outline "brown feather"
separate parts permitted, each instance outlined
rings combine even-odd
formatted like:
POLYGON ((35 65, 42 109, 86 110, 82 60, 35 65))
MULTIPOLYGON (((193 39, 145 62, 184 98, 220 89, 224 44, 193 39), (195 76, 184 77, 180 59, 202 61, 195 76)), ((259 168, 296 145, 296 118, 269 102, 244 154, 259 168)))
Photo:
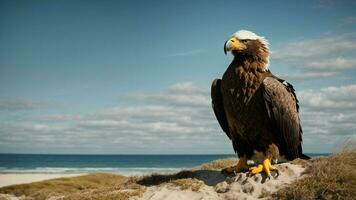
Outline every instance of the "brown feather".
POLYGON ((249 41, 248 48, 243 52, 233 52, 234 59, 224 74, 222 80, 214 81, 212 88, 212 96, 214 112, 222 128, 232 141, 234 149, 240 156, 252 157, 254 150, 267 154, 271 149, 272 144, 277 148, 275 151, 291 159, 302 155, 301 148, 301 128, 298 113, 298 103, 292 86, 286 86, 282 82, 266 69, 268 62, 268 49, 258 40, 249 41))

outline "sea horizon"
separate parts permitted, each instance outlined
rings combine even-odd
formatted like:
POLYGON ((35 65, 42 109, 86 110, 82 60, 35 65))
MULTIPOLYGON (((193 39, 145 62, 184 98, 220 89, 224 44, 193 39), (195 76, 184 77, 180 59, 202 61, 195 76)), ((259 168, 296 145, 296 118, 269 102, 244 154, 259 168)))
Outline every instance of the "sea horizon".
MULTIPOLYGON (((102 172, 119 174, 129 176, 150 174, 153 173, 172 173, 191 168, 220 159, 235 157, 238 155, 230 154, 129 154, 131 155, 125 154, 32 154, 0 153, 0 174, 7 174, 13 173, 24 174, 82 174, 102 172)), ((331 155, 328 153, 309 153, 308 155, 312 157, 324 156, 331 155)))
MULTIPOLYGON (((0 153, 0 156, 5 155, 36 155, 65 156, 222 156, 228 156, 237 157, 237 154, 230 153, 202 154, 197 153, 193 154, 186 154, 180 153, 174 154, 154 154, 156 153, 148 154, 135 153, 133 154, 127 153, 121 154, 101 153, 95 154, 97 153, 0 153)), ((324 153, 326 152, 318 153, 311 153, 307 152, 303 154, 310 156, 310 157, 323 156, 327 156, 332 154, 336 152, 330 153, 331 152, 324 153)))

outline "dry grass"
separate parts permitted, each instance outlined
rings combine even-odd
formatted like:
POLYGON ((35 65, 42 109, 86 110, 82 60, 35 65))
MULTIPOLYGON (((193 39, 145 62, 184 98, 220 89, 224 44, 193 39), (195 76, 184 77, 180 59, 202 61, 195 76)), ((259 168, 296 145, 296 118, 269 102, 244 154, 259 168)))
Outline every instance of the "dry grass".
POLYGON ((261 192, 258 198, 265 198, 271 196, 271 192, 270 192, 263 188, 261 191, 261 192))
POLYGON ((109 187, 105 187, 91 190, 86 190, 81 192, 75 193, 65 197, 63 200, 128 200, 130 197, 137 196, 141 197, 145 191, 145 189, 141 186, 137 184, 130 181, 126 182, 126 183, 119 185, 109 187))
POLYGON ((163 183, 166 183, 171 182, 175 180, 182 179, 191 178, 195 178, 196 174, 194 171, 183 171, 173 174, 153 174, 137 178, 136 179, 136 183, 147 186, 159 185, 163 183))
POLYGON ((219 170, 236 165, 237 164, 239 159, 237 158, 229 158, 225 159, 222 159, 216 160, 210 163, 203 164, 200 168, 203 170, 219 170))
POLYGON ((345 152, 324 158, 319 158, 312 160, 306 172, 309 176, 308 177, 297 181, 283 189, 273 194, 271 198, 274 199, 299 199, 303 200, 320 199, 355 199, 356 195, 356 151, 351 152, 345 152))
POLYGON ((187 170, 181 171, 177 173, 171 174, 153 174, 141 177, 135 178, 137 183, 145 186, 149 186, 166 184, 176 186, 184 190, 186 189, 190 189, 193 191, 197 191, 205 184, 200 180, 199 175, 201 172, 205 172, 220 170, 237 164, 238 160, 237 158, 228 158, 224 159, 216 160, 210 163, 206 163, 202 165, 191 170, 187 170))
POLYGON ((40 200, 49 198, 50 197, 61 197, 61 199, 79 200, 80 199, 94 199, 92 200, 101 199, 106 200, 115 199, 124 200, 129 199, 130 196, 135 196, 143 194, 143 187, 131 182, 127 177, 112 174, 99 173, 69 178, 64 178, 54 179, 27 184, 14 185, 0 188, 0 193, 12 194, 16 196, 24 196, 40 200))
POLYGON ((196 192, 200 190, 203 185, 204 185, 203 182, 198 180, 199 179, 191 178, 186 178, 182 179, 179 179, 171 181, 170 184, 174 186, 178 187, 182 190, 184 190, 191 189, 191 190, 196 192))
MULTIPOLYGON (((27 184, 14 185, 0 188, 0 193, 11 194, 18 196, 24 196, 40 200, 56 197, 63 199, 73 200, 86 199, 90 199, 94 200, 99 199, 108 200, 112 199, 125 200, 133 196, 141 196, 145 190, 143 186, 148 186, 166 184, 177 186, 183 190, 190 189, 193 191, 199 191, 203 184, 203 182, 196 179, 197 177, 197 170, 187 170, 172 174, 154 174, 130 179, 126 177, 112 174, 99 173, 76 177, 68 178, 62 178, 49 180, 27 184)), ((233 165, 237 163, 238 159, 233 158, 231 159, 226 159, 218 160, 202 165, 198 170, 215 170, 225 168, 233 165)))

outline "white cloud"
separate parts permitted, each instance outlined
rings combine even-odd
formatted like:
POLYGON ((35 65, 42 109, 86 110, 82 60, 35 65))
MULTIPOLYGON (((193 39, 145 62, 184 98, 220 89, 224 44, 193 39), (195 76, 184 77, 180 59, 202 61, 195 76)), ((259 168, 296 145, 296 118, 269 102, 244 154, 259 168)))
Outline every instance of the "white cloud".
POLYGON ((170 87, 166 93, 150 94, 152 93, 138 93, 129 95, 129 98, 140 100, 152 101, 158 103, 162 104, 163 103, 171 105, 179 106, 179 105, 187 107, 188 106, 205 106, 205 107, 210 105, 210 91, 205 88, 198 87, 198 86, 191 82, 184 83, 178 83, 170 87))
MULTIPOLYGON (((119 105, 84 114, 56 114, 18 120, 0 122, 0 151, 26 149, 31 152, 36 151, 41 151, 61 153, 194 153, 233 153, 230 141, 220 128, 211 108, 209 87, 201 87, 191 82, 174 84, 165 91, 148 94, 144 93, 127 96, 135 101, 127 106, 119 105), (176 96, 182 97, 177 101, 176 96)), ((342 138, 348 137, 356 134, 356 84, 337 87, 330 87, 314 90, 297 91, 301 104, 301 117, 304 133, 305 151, 333 151, 332 147, 342 138)))
POLYGON ((326 70, 337 71, 342 70, 355 69, 356 67, 356 59, 349 59, 341 57, 337 57, 339 58, 328 59, 318 60, 308 62, 304 64, 304 68, 315 70, 326 70))
POLYGON ((198 86, 192 82, 185 82, 183 83, 177 83, 169 87, 169 92, 171 93, 175 93, 192 94, 201 94, 205 95, 208 94, 208 90, 198 86))
POLYGON ((331 87, 323 88, 317 91, 313 90, 304 90, 299 93, 299 97, 302 105, 308 107, 315 109, 355 109, 356 112, 356 85, 349 85, 347 86, 335 87, 331 87))
POLYGON ((290 70, 290 73, 284 76, 293 79, 309 79, 322 78, 334 76, 350 70, 356 69, 356 60, 351 56, 356 50, 356 33, 347 33, 349 34, 321 36, 321 38, 304 40, 288 43, 283 45, 272 53, 272 59, 278 60, 298 71, 290 70))
POLYGON ((356 137, 356 94, 355 96, 356 89, 356 85, 345 85, 347 86, 334 87, 330 87, 314 90, 305 90, 297 93, 301 104, 301 117, 305 140, 305 145, 311 149, 315 149, 316 152, 318 147, 319 148, 329 149, 329 151, 334 151, 341 150, 337 147, 344 145, 346 139, 356 137))
POLYGON ((292 63, 291 65, 297 65, 298 71, 292 71, 287 75, 282 76, 287 79, 297 80, 301 80, 321 78, 331 77, 342 74, 344 72, 348 70, 352 70, 356 69, 356 59, 352 59, 348 58, 338 57, 339 58, 327 59, 322 59, 308 60, 304 62, 303 61, 297 62, 292 63))
POLYGON ((290 80, 288 79, 295 80, 301 80, 312 79, 319 78, 330 77, 335 75, 339 73, 340 72, 334 72, 326 71, 328 72, 323 72, 317 71, 319 72, 297 72, 291 73, 287 75, 281 76, 285 79, 290 80))
POLYGON ((135 100, 131 106, 117 106, 99 110, 95 112, 80 115, 58 114, 51 116, 42 117, 38 120, 5 123, 0 126, 0 139, 9 146, 28 146, 28 144, 36 144, 46 142, 46 149, 59 149, 67 147, 61 151, 73 151, 89 153, 210 153, 233 153, 230 141, 220 128, 213 113, 210 102, 210 88, 203 88, 191 82, 174 84, 164 92, 133 94, 127 96, 131 100, 135 100))
POLYGON ((305 40, 294 42, 289 43, 285 45, 277 50, 273 51, 271 57, 274 59, 290 60, 294 60, 310 58, 314 58, 319 56, 332 55, 333 53, 348 52, 356 49, 356 33, 349 33, 351 34, 336 35, 332 35, 324 36, 321 38, 315 39, 305 40))

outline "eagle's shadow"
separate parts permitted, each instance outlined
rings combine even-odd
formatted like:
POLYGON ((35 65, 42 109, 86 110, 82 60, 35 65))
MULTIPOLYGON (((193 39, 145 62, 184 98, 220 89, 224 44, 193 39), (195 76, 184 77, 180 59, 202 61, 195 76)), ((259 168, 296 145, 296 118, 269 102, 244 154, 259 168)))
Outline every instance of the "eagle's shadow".
POLYGON ((220 171, 212 170, 194 170, 190 171, 186 170, 188 171, 181 171, 177 173, 173 174, 153 174, 137 178, 135 182, 138 184, 146 186, 150 186, 159 185, 163 183, 168 183, 175 180, 189 178, 194 178, 203 181, 206 185, 210 186, 214 186, 223 181, 226 179, 226 175, 222 174, 220 171))
MULTIPOLYGON (((152 186, 159 185, 163 183, 168 183, 175 180, 189 178, 194 178, 203 181, 206 185, 211 186, 215 186, 219 183, 225 181, 230 182, 241 182, 243 185, 248 179, 252 178, 255 182, 265 183, 269 179, 267 175, 263 173, 253 176, 249 176, 248 172, 243 172, 235 174, 231 173, 232 174, 223 173, 218 170, 187 170, 185 171, 181 171, 177 173, 173 174, 153 174, 141 177, 136 178, 135 183, 146 186, 152 186)), ((272 174, 273 177, 276 177, 276 174, 272 174)))

